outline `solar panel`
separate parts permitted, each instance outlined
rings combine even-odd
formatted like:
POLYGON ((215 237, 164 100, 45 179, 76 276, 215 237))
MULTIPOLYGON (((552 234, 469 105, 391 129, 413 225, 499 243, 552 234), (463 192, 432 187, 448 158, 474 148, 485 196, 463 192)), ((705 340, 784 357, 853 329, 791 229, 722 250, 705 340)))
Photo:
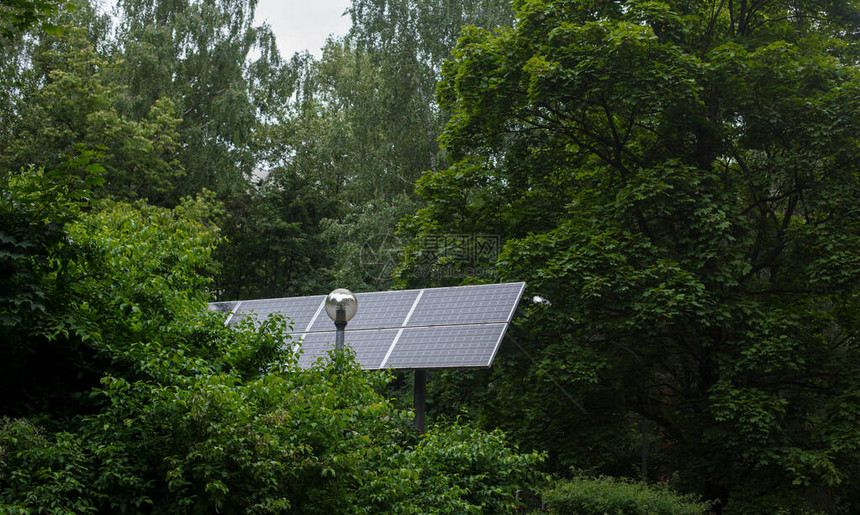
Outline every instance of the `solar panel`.
MULTIPOLYGON (((319 315, 320 307, 326 298, 323 294, 317 296, 271 299, 251 300, 239 301, 233 306, 232 317, 228 319, 228 323, 234 324, 246 317, 251 316, 258 320, 263 320, 272 313, 279 312, 287 316, 292 320, 293 331, 307 331, 310 326, 319 315)), ((323 317, 328 319, 324 312, 323 317)))
MULTIPOLYGON (((356 352, 356 362, 366 369, 378 369, 380 366, 373 366, 381 363, 397 334, 398 329, 379 329, 350 332, 347 325, 347 343, 356 352)), ((334 338, 334 332, 317 332, 293 335, 297 342, 301 339, 299 346, 302 352, 299 358, 299 365, 305 368, 309 367, 320 357, 326 356, 328 351, 333 348, 334 338)))
POLYGON ((426 327, 411 327, 406 329, 385 364, 381 368, 412 369, 478 367, 490 367, 508 324, 498 324, 478 324, 426 327))
MULTIPOLYGON (((419 290, 404 290, 355 294, 359 306, 353 319, 349 321, 346 329, 348 333, 356 330, 400 327, 418 295, 419 290)), ((324 331, 333 331, 334 327, 331 319, 323 312, 310 329, 311 332, 324 331)))
POLYGON ((233 309, 238 302, 239 301, 229 301, 227 302, 217 302, 209 304, 209 310, 219 312, 228 312, 226 313, 232 312, 233 309))
POLYGON ((506 284, 498 284, 425 289, 419 305, 409 322, 409 326, 443 325, 497 322, 509 322, 514 308, 518 302, 524 283, 510 283, 506 284))
MULTIPOLYGON (((356 352, 356 361, 365 369, 397 368, 408 369, 487 367, 491 366, 526 283, 511 283, 364 293, 356 294, 359 308, 355 316, 346 326, 345 341, 356 352)), ((225 322, 231 325, 246 317, 255 317, 260 321, 273 312, 280 312, 293 320, 292 335, 296 350, 300 350, 299 365, 308 367, 334 347, 335 327, 324 311, 325 296, 317 296, 210 303, 210 310, 230 313, 225 322)))

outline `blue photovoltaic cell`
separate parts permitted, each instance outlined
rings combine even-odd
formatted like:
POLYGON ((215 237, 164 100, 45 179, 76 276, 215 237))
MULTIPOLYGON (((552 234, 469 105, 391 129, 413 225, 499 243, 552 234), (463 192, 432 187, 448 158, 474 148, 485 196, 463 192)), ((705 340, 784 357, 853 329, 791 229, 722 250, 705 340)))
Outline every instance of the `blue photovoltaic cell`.
MULTIPOLYGON (((365 369, 378 369, 399 329, 376 329, 372 330, 347 331, 345 337, 345 345, 351 348, 356 353, 356 361, 365 369)), ((325 356, 327 352, 333 349, 335 345, 335 332, 325 332, 307 333, 303 335, 295 335, 303 339, 300 345, 302 353, 299 359, 300 366, 307 368, 321 356, 325 356)))
POLYGON ((209 303, 208 307, 210 311, 219 312, 223 312, 228 313, 232 311, 238 302, 236 301, 228 301, 226 302, 219 302, 209 303))
MULTIPOLYGON (((526 283, 514 283, 367 293, 357 293, 358 307, 356 316, 347 324, 345 342, 356 352, 356 361, 367 369, 390 368, 410 369, 476 367, 489 367, 494 359, 500 343, 522 294, 526 283)), ((231 313, 225 320, 231 325, 252 313, 260 321, 273 312, 281 312, 293 321, 292 333, 295 342, 302 337, 300 365, 306 368, 335 345, 334 325, 322 306, 325 296, 318 296, 210 303, 209 310, 231 313)))
POLYGON ((279 312, 291 319, 294 332, 304 332, 326 296, 312 296, 310 297, 302 297, 275 299, 251 300, 242 301, 229 323, 233 324, 253 313, 257 320, 263 320, 272 313, 279 312))
POLYGON ((299 364, 304 368, 308 367, 320 357, 325 355, 326 351, 333 345, 331 337, 326 333, 306 333, 308 334, 294 335, 293 343, 295 347, 297 341, 301 350, 301 354, 299 358, 299 364))
POLYGON ((425 290, 414 313, 407 325, 411 327, 430 325, 441 325, 498 322, 509 322, 514 308, 518 303, 523 283, 510 283, 508 284, 482 285, 461 287, 435 288, 425 290))
MULTIPOLYGON (((418 295, 419 290, 405 290, 403 291, 393 291, 356 294, 358 308, 353 319, 348 322, 347 331, 378 328, 400 328, 418 295)), ((329 331, 334 330, 334 324, 324 311, 317 319, 310 331, 329 331)))
POLYGON ((407 328, 399 339, 386 364, 386 368, 411 369, 472 367, 489 367, 493 359, 506 327, 505 322, 495 324, 480 324, 457 326, 425 327, 407 328))

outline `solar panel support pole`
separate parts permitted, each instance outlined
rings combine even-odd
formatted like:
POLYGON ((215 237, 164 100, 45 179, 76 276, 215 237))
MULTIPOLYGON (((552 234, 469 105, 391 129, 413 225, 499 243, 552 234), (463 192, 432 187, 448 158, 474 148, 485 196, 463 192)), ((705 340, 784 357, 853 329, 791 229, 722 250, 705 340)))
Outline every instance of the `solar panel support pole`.
POLYGON ((414 400, 413 398, 415 416, 414 421, 414 428, 420 433, 424 433, 425 429, 426 386, 427 380, 427 370, 414 370, 414 400))

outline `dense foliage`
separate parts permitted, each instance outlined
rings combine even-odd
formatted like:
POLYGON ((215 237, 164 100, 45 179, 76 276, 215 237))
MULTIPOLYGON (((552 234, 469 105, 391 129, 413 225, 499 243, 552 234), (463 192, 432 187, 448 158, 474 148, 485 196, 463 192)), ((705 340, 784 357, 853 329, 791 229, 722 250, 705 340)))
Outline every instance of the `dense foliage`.
POLYGON ((290 509, 308 513, 354 512, 453 513, 496 511, 512 506, 515 490, 539 478, 540 454, 516 454, 500 432, 485 433, 458 424, 441 425, 420 436, 411 428, 411 414, 397 408, 381 393, 391 375, 364 373, 348 355, 334 355, 335 367, 322 360, 311 370, 301 370, 285 336, 287 319, 247 320, 236 330, 224 325, 223 316, 206 310, 208 280, 200 272, 210 266, 218 230, 206 221, 211 208, 203 198, 170 209, 105 201, 96 209, 84 210, 85 201, 68 196, 69 187, 61 177, 30 170, 6 180, 0 189, 5 206, 29 209, 30 219, 18 219, 20 237, 10 246, 27 252, 4 254, 4 268, 20 268, 15 290, 3 290, 3 379, 16 378, 4 385, 0 445, 0 500, 3 512, 54 511, 79 513, 113 511, 200 512, 278 512, 290 509), (42 222, 34 213, 45 213, 55 228, 43 238, 37 238, 42 222))
MULTIPOLYGON (((538 455, 518 454, 505 442, 548 452, 544 467, 563 476, 571 469, 656 481, 718 501, 713 508, 729 512, 860 512, 855 484, 860 473, 860 358, 857 347, 860 272, 858 46, 860 15, 851 1, 515 0, 406 0, 353 0, 351 33, 328 41, 321 57, 279 55, 270 27, 253 23, 256 0, 120 0, 108 16, 91 1, 14 0, 0 4, 0 418, 0 497, 10 510, 251 511, 492 511, 508 505, 514 488, 534 478, 538 455), (430 419, 440 423, 423 438, 408 429, 403 377, 361 373, 345 361, 341 376, 323 365, 300 373, 280 334, 286 319, 229 330, 204 308, 208 300, 318 294, 343 285, 357 291, 391 288, 396 278, 401 286, 431 286, 501 280, 527 280, 528 292, 492 370, 433 373, 430 383, 430 419), (448 246, 493 242, 484 252, 448 246)), ((626 498, 629 485, 576 480, 569 485, 598 485, 581 499, 626 498)))
POLYGON ((660 485, 654 486, 604 477, 592 478, 578 476, 571 479, 557 482, 543 492, 542 498, 549 513, 567 514, 574 513, 584 515, 701 515, 709 512, 709 505, 677 494, 660 485))
MULTIPOLYGON (((528 281, 527 299, 538 294, 543 300, 527 307, 508 356, 488 375, 451 374, 441 394, 477 412, 489 425, 508 428, 524 442, 553 450, 552 462, 563 469, 571 465, 631 475, 643 452, 640 439, 650 445, 649 478, 679 474, 681 487, 722 501, 718 508, 746 513, 779 509, 857 511, 856 476, 860 464, 858 314, 860 310, 860 231, 858 137, 860 130, 855 12, 850 4, 770 2, 584 2, 520 0, 513 30, 466 30, 443 74, 439 102, 454 113, 441 139, 454 164, 419 180, 419 191, 428 204, 404 226, 413 236, 412 253, 399 271, 403 282, 415 285, 423 235, 442 232, 500 234, 506 242, 496 266, 500 278, 528 281)), ((436 266, 461 266, 441 259, 436 266)))

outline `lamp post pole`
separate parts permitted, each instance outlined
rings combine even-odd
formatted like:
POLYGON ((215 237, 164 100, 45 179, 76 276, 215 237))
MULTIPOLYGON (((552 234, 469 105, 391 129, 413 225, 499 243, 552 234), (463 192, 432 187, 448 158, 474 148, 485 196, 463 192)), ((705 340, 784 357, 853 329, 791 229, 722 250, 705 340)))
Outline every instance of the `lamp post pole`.
POLYGON ((336 343, 335 347, 337 351, 343 350, 345 333, 345 328, 347 324, 346 317, 346 311, 343 307, 339 307, 336 311, 336 316, 334 321, 336 329, 336 343))

